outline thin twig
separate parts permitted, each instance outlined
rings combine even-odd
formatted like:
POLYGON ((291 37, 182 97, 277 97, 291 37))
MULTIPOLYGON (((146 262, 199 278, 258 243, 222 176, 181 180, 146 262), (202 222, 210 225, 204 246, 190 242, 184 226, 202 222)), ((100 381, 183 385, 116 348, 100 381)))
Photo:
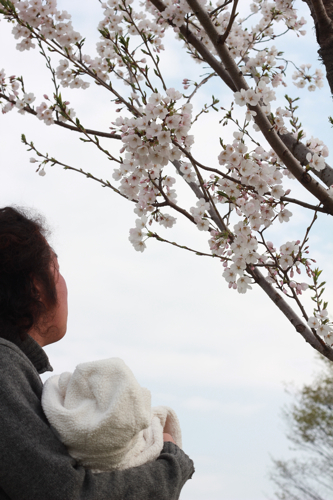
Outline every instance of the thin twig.
POLYGON ((212 73, 203 79, 200 83, 196 85, 194 91, 190 95, 188 98, 187 102, 188 104, 191 100, 193 96, 194 96, 201 86, 205 84, 208 80, 214 76, 216 76, 216 72, 212 73))
POLYGON ((228 25, 224 34, 220 36, 219 42, 217 43, 224 44, 231 30, 233 24, 237 15, 236 10, 238 2, 238 0, 234 0, 234 2, 231 14, 228 25))
POLYGON ((291 203, 293 203, 312 210, 322 212, 327 214, 329 213, 326 209, 322 207, 309 204, 296 199, 293 199, 288 197, 282 196, 280 199, 280 201, 285 201, 291 203))
POLYGON ((198 251, 182 245, 177 244, 176 242, 172 242, 161 237, 156 233, 149 232, 148 235, 148 237, 152 237, 158 240, 159 241, 167 243, 182 249, 184 249, 194 253, 197 255, 202 256, 206 256, 215 258, 218 257, 219 259, 219 256, 215 254, 209 254, 201 252, 198 251))
POLYGON ((209 12, 209 16, 211 17, 217 12, 220 10, 225 8, 228 4, 232 3, 233 0, 226 0, 224 4, 215 8, 213 11, 209 12))
POLYGON ((247 186, 240 181, 224 173, 217 169, 210 167, 208 167, 204 165, 195 159, 194 158, 190 153, 177 142, 173 140, 173 144, 181 150, 185 156, 189 159, 192 164, 195 163, 196 165, 204 170, 214 173, 221 177, 237 184, 238 185, 248 188, 250 186, 247 186))
MULTIPOLYGON (((94 135, 101 137, 103 137, 120 140, 121 138, 120 134, 115 134, 104 132, 99 131, 91 129, 83 129, 87 132, 86 133, 94 135)), ((54 120, 54 124, 58 125, 58 126, 77 132, 82 133, 82 130, 77 127, 68 124, 64 122, 58 120, 54 120)), ((32 108, 30 106, 26 106, 22 109, 28 113, 37 116, 37 112, 32 108)), ((10 99, 9 98, 9 97, 4 94, 0 93, 0 98, 2 98, 9 102, 13 103, 15 106, 16 102, 17 101, 10 99)))
POLYGON ((161 186, 156 184, 156 182, 149 176, 151 182, 155 188, 159 191, 166 202, 168 206, 169 206, 189 219, 192 223, 196 224, 194 217, 190 214, 184 209, 183 209, 171 201, 164 192, 161 186))
POLYGON ((99 179, 90 173, 85 171, 81 168, 79 169, 71 166, 59 161, 53 157, 50 157, 39 152, 33 144, 26 141, 22 141, 31 149, 28 149, 36 152, 37 156, 44 158, 44 162, 40 162, 46 164, 51 162, 52 166, 56 164, 62 166, 66 170, 71 170, 79 173, 100 183, 104 187, 108 187, 121 196, 130 201, 137 203, 138 200, 134 200, 129 198, 112 185, 109 181, 103 181, 103 179, 99 179))

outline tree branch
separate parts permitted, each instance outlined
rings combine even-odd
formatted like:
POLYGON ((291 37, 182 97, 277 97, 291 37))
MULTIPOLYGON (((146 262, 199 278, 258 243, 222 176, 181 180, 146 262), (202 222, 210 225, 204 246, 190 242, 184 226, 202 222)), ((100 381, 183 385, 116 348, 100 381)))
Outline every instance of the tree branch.
MULTIPOLYGON (((109 138, 121 140, 121 137, 119 134, 115 134, 103 132, 91 129, 84 129, 87 134, 96 135, 96 136, 109 138)), ((82 130, 77 127, 74 126, 58 120, 54 120, 54 123, 59 126, 76 132, 83 133, 82 130)), ((23 109, 28 113, 32 115, 37 116, 37 112, 29 106, 25 106, 23 109)), ((0 98, 2 98, 9 102, 12 102, 15 106, 16 102, 15 100, 9 99, 9 97, 4 94, 0 93, 0 98)))
POLYGON ((198 84, 196 84, 195 88, 188 98, 186 95, 187 100, 188 104, 190 102, 193 96, 194 96, 201 86, 203 86, 208 80, 214 76, 216 76, 215 72, 210 74, 206 77, 198 84))
POLYGON ((300 333, 306 341, 315 349, 328 359, 333 361, 333 350, 328 346, 319 338, 315 337, 310 328, 301 321, 293 310, 282 297, 264 277, 258 269, 249 270, 255 280, 266 293, 274 303, 282 312, 294 327, 298 333, 300 333))
POLYGON ((118 194, 124 198, 130 201, 137 203, 137 200, 130 199, 116 188, 107 180, 105 181, 96 177, 88 172, 85 171, 81 168, 79 169, 71 166, 59 161, 53 157, 50 157, 39 152, 33 144, 26 141, 22 141, 29 147, 29 151, 32 150, 36 152, 37 156, 44 158, 44 160, 40 166, 43 164, 45 165, 51 162, 51 166, 58 165, 62 166, 66 170, 71 170, 81 174, 88 178, 92 179, 96 181, 102 185, 102 187, 107 187, 111 189, 118 194))
POLYGON ((209 254, 197 251, 186 246, 178 244, 169 240, 167 240, 161 237, 156 233, 149 232, 148 235, 149 238, 154 238, 159 241, 162 242, 170 244, 179 248, 187 250, 196 254, 196 255, 203 256, 207 256, 213 258, 218 256, 213 254, 209 254))
POLYGON ((232 3, 233 0, 226 0, 223 5, 220 5, 213 10, 214 11, 209 12, 209 16, 211 17, 216 13, 222 9, 224 9, 228 4, 232 3))
POLYGON ((285 196, 280 197, 280 201, 296 204, 309 209, 316 211, 322 212, 327 214, 327 212, 324 208, 306 203, 299 200, 290 198, 285 196))
POLYGON ((234 0, 234 2, 231 14, 228 25, 225 32, 220 38, 220 39, 219 43, 224 44, 231 30, 233 24, 237 15, 236 10, 238 2, 238 0, 234 0))

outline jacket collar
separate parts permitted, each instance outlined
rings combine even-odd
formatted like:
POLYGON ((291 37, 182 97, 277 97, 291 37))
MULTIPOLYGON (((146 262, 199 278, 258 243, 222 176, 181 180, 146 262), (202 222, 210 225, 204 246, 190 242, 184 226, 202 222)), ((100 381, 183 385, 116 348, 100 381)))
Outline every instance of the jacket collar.
POLYGON ((42 348, 33 338, 28 335, 23 341, 19 338, 17 338, 15 343, 22 351, 28 358, 34 366, 39 374, 41 374, 47 371, 54 371, 45 352, 42 348))

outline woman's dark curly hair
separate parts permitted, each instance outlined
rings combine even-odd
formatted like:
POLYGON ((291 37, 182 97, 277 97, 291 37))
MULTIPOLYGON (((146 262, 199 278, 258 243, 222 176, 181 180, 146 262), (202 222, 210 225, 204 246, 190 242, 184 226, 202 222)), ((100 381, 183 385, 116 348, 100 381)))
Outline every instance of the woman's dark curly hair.
POLYGON ((57 301, 54 273, 52 267, 55 254, 45 239, 46 229, 40 216, 31 216, 24 210, 11 207, 0 208, 0 337, 13 341, 19 337, 23 340, 32 326, 36 327, 43 316, 56 305, 57 301), (41 301, 41 292, 43 297, 41 301))

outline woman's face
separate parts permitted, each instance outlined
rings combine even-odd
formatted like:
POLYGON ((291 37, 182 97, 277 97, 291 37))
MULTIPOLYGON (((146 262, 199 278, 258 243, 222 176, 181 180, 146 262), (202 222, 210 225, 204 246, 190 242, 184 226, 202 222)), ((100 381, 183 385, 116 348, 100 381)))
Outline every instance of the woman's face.
POLYGON ((51 316, 51 330, 56 329, 55 336, 54 340, 47 343, 52 343, 57 341, 64 337, 66 333, 67 329, 68 307, 68 295, 66 282, 59 269, 59 265, 57 257, 55 256, 54 264, 55 270, 55 282, 57 298, 57 304, 54 312, 51 316))
POLYGON ((37 341, 39 345, 43 346, 54 343, 62 339, 66 333, 67 329, 68 306, 67 293, 67 286, 64 278, 60 273, 58 260, 55 254, 51 265, 54 275, 57 298, 57 303, 54 309, 48 312, 47 316, 43 319, 41 321, 37 328, 33 328, 29 331, 29 335, 37 341))

